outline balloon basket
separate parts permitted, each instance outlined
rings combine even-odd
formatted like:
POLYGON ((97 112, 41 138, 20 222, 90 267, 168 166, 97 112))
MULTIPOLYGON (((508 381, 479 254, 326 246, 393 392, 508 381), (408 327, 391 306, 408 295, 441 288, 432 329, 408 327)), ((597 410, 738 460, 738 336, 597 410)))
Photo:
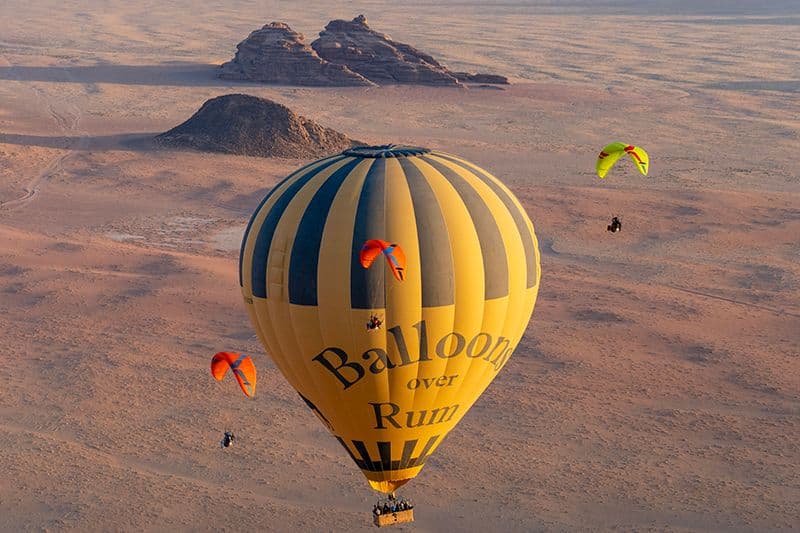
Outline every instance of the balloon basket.
POLYGON ((383 527, 396 524, 413 522, 414 518, 413 509, 409 509, 401 511, 391 512, 384 514, 377 515, 373 514, 374 521, 374 525, 378 527, 383 527))

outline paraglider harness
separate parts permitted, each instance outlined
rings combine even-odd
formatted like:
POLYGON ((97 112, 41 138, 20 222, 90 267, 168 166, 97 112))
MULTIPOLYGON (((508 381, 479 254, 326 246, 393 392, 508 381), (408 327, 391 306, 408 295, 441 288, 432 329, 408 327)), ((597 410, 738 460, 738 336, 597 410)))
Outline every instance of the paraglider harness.
POLYGON ((228 431, 226 431, 222 440, 220 444, 221 444, 221 448, 225 448, 230 447, 233 443, 234 438, 235 438, 233 433, 228 431))
POLYGON ((398 499, 392 492, 386 499, 380 500, 373 506, 373 522, 378 527, 383 527, 389 525, 400 523, 414 522, 413 507, 413 502, 402 497, 398 499))
POLYGON ((614 233, 619 232, 621 229, 621 223, 618 217, 614 216, 611 221, 611 224, 607 226, 607 231, 614 233))

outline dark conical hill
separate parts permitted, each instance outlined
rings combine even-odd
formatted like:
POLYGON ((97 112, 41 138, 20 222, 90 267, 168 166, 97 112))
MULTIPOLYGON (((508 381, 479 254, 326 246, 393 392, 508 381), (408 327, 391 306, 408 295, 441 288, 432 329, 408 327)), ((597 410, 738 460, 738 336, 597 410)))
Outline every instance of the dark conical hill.
POLYGON ((176 127, 155 137, 155 141, 159 146, 254 156, 304 159, 329 155, 361 144, 334 130, 320 125, 295 113, 287 107, 267 99, 241 94, 231 94, 210 99, 188 120, 176 127))

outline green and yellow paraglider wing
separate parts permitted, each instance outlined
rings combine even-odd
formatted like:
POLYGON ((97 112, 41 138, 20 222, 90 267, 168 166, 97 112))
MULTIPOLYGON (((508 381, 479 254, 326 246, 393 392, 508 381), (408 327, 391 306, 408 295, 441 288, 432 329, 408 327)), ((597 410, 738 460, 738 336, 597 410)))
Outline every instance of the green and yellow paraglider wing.
POLYGON ((635 163, 641 174, 647 176, 649 167, 649 157, 646 151, 640 147, 632 146, 625 147, 625 151, 635 163))
POLYGON ((647 176, 649 167, 649 157, 646 151, 640 147, 635 146, 620 142, 615 142, 605 146, 599 154, 597 159, 596 166, 597 175, 601 178, 605 178, 608 172, 625 153, 633 160, 641 174, 647 176))

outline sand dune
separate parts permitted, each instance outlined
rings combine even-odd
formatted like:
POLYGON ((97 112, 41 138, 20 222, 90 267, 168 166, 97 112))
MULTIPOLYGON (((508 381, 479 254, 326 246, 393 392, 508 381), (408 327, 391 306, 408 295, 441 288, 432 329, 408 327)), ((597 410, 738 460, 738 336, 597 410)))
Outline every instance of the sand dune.
POLYGON ((800 54, 800 15, 789 1, 760 14, 743 2, 726 12, 682 2, 673 9, 615 3, 636 11, 594 13, 590 4, 403 5, 380 2, 329 4, 151 2, 7 2, 0 4, 0 328, 5 364, 0 367, 0 443, 4 480, 0 485, 0 530, 224 530, 241 531, 367 530, 374 496, 355 467, 279 374, 254 337, 237 286, 238 243, 248 217, 268 189, 304 162, 158 150, 138 141, 184 121, 210 97, 236 91, 271 98, 322 124, 364 141, 412 143, 461 154, 498 175, 518 194, 536 226, 543 255, 542 288, 530 327, 514 357, 405 493, 417 502, 417 522, 406 531, 507 531, 643 530, 791 531, 800 523, 800 303, 800 169, 797 164, 800 97, 796 68, 800 54), (513 78, 507 91, 403 87, 316 89, 235 84, 214 78, 215 69, 250 30, 277 19, 311 36, 333 18, 351 18, 362 11, 374 27, 436 56, 456 70, 490 70, 513 78), (261 372, 258 400, 244 403, 208 377, 207 360, 220 348, 253 354, 261 372), (636 140, 654 158, 648 180, 624 167, 602 183, 592 173, 597 149, 609 140, 636 140), (221 454, 218 439, 227 427, 235 427, 241 444, 221 454), (624 232, 613 236, 604 230, 612 214, 622 215, 624 232), (403 110, 387 121, 385 109, 403 110))

